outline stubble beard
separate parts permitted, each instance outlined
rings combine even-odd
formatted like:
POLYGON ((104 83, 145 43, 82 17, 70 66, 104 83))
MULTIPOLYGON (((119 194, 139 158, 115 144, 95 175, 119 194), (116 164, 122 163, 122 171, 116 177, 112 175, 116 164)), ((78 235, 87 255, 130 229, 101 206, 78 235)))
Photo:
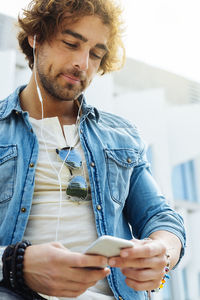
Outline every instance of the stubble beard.
POLYGON ((87 84, 86 76, 82 74, 83 73, 75 69, 66 70, 62 73, 63 72, 56 74, 58 75, 52 75, 52 65, 47 71, 43 70, 43 65, 39 63, 39 59, 37 59, 36 69, 42 86, 46 92, 56 100, 59 101, 67 101, 76 100, 86 88, 87 84), (71 84, 66 82, 64 85, 59 82, 63 73, 76 77, 80 80, 76 87, 76 85, 75 84, 71 84))
POLYGON ((59 84, 59 80, 60 74, 55 77, 56 78, 51 78, 50 75, 46 75, 42 72, 40 70, 36 70, 38 71, 39 78, 42 85, 42 86, 48 94, 52 96, 55 100, 60 101, 67 101, 76 100, 81 94, 85 89, 85 81, 80 81, 79 87, 75 87, 73 84, 67 83, 63 86, 59 84))

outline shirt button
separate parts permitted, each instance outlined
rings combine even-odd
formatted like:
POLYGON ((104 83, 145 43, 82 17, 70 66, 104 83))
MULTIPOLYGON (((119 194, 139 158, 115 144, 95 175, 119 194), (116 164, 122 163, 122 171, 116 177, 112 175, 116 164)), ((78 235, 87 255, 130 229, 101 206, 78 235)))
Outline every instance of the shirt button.
POLYGON ((119 295, 119 300, 123 300, 124 299, 120 296, 119 295))
POLYGON ((19 111, 15 111, 16 115, 19 115, 19 111))
POLYGON ((81 128, 80 133, 81 134, 83 134, 83 130, 81 128))
POLYGON ((94 167, 95 165, 94 161, 93 163, 92 161, 90 164, 91 167, 94 167))
POLYGON ((132 162, 131 158, 127 158, 127 162, 130 163, 132 162))
POLYGON ((33 129, 31 128, 30 132, 31 130, 31 133, 33 133, 33 129))
POLYGON ((24 208, 21 208, 21 212, 24 213, 26 212, 26 208, 22 207, 24 208))
POLYGON ((30 168, 33 168, 34 167, 34 163, 30 163, 29 167, 30 165, 30 168))
POLYGON ((102 205, 97 205, 97 210, 101 211, 100 210, 102 209, 101 206, 102 205))

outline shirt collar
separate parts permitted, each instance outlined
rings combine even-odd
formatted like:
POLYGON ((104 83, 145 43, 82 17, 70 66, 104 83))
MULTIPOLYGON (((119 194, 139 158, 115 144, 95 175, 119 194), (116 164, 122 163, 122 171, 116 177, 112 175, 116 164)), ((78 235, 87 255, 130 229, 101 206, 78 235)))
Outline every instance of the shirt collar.
POLYGON ((11 111, 15 111, 19 113, 23 112, 21 106, 20 107, 19 95, 26 86, 27 85, 23 85, 23 86, 18 87, 14 92, 5 99, 1 101, 0 102, 0 118, 2 119, 7 117, 13 112, 11 111))
MULTIPOLYGON (((14 92, 5 99, 1 101, 0 102, 0 119, 3 119, 9 116, 12 112, 13 111, 17 111, 15 112, 21 113, 23 112, 21 107, 20 105, 20 101, 19 96, 20 94, 26 86, 27 85, 23 85, 23 86, 18 87, 14 92)), ((78 101, 80 104, 83 100, 82 107, 82 115, 85 119, 87 117, 91 119, 95 119, 98 123, 99 118, 99 114, 98 110, 94 107, 90 105, 87 105, 85 98, 86 97, 82 94, 81 94, 78 99, 78 101)))
POLYGON ((86 101, 85 96, 82 94, 81 94, 78 99, 79 103, 83 102, 82 105, 82 116, 86 118, 87 117, 91 119, 95 119, 97 123, 99 120, 99 112, 96 108, 92 106, 87 104, 86 101))

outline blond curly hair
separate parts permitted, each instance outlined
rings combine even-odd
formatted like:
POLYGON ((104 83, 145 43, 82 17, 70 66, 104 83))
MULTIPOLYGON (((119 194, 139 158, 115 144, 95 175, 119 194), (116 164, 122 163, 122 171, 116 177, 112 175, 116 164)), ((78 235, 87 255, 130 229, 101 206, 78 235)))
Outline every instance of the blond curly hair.
POLYGON ((98 71, 101 75, 119 69, 123 66, 125 59, 125 51, 122 39, 123 28, 122 15, 122 10, 115 0, 32 0, 28 6, 24 11, 22 17, 18 16, 18 24, 20 29, 18 35, 18 41, 21 49, 28 60, 30 69, 32 69, 34 60, 33 55, 33 51, 28 41, 28 36, 32 36, 37 35, 37 41, 41 43, 52 38, 59 29, 62 23, 64 16, 66 21, 66 12, 68 16, 67 18, 69 22, 74 22, 84 16, 96 15, 101 18, 102 22, 109 27, 110 33, 108 44, 108 51, 102 60, 98 71))

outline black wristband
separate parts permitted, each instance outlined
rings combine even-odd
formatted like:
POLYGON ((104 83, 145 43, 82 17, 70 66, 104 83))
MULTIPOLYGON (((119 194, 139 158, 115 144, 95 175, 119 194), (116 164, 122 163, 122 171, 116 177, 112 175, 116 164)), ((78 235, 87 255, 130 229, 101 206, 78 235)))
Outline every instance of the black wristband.
POLYGON ((23 263, 25 251, 27 247, 31 245, 32 244, 28 241, 23 241, 21 242, 16 244, 12 258, 11 266, 11 270, 10 274, 12 274, 12 278, 10 277, 10 282, 12 280, 11 284, 13 288, 17 288, 19 287, 23 289, 26 288, 23 275, 23 263))
POLYGON ((11 288, 10 278, 11 264, 12 258, 14 251, 15 245, 9 245, 5 250, 2 257, 3 267, 3 282, 5 287, 11 288))
POLYGON ((25 298, 23 299, 32 300, 40 300, 45 299, 39 295, 28 287, 25 282, 24 280, 23 271, 23 267, 24 255, 27 247, 31 245, 32 244, 28 241, 23 241, 13 245, 9 245, 5 250, 2 258, 3 264, 3 282, 2 280, 3 286, 4 286, 10 289, 19 295, 20 295, 25 298))

